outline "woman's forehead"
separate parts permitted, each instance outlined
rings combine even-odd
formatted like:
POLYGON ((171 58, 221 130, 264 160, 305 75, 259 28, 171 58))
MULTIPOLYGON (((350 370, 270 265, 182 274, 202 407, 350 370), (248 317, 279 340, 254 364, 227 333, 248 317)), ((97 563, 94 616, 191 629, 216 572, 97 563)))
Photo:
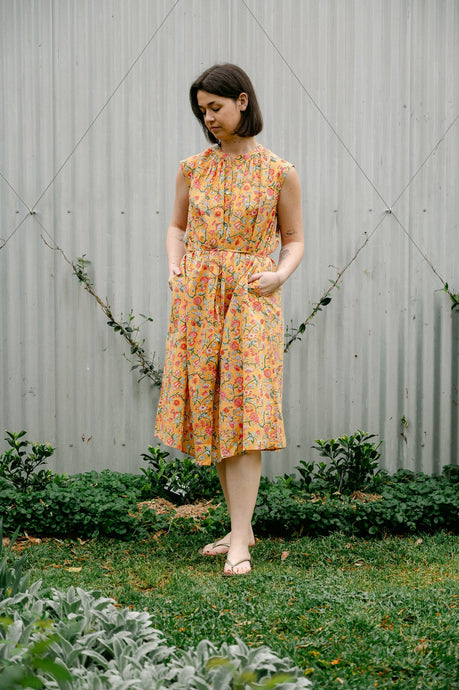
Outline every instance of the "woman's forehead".
POLYGON ((201 90, 198 90, 197 95, 197 101, 199 106, 205 106, 210 105, 214 102, 220 101, 229 100, 224 97, 201 90))

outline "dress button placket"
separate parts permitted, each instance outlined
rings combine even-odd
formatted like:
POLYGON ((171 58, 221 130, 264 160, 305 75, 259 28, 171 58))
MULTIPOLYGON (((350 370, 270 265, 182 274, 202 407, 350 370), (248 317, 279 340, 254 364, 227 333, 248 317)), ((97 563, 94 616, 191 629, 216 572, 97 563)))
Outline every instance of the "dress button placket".
POLYGON ((231 162, 229 157, 226 162, 225 170, 224 183, 224 200, 223 219, 223 223, 225 238, 227 237, 228 225, 229 220, 230 216, 231 204, 232 178, 232 167, 231 162))

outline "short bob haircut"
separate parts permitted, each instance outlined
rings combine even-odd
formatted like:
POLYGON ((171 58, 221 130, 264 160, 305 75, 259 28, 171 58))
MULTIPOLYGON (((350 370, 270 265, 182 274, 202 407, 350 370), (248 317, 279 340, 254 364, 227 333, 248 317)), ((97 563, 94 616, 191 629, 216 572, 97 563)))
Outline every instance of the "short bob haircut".
POLYGON ((194 114, 200 123, 207 139, 212 143, 218 143, 218 139, 209 131, 204 122, 204 116, 199 107, 197 100, 197 91, 202 90, 223 97, 237 100, 241 93, 246 93, 248 97, 248 104, 246 110, 241 112, 241 121, 236 133, 240 137, 251 137, 257 135, 263 128, 263 119, 253 86, 249 77, 239 66, 229 63, 217 64, 209 68, 198 77, 190 87, 190 102, 194 114))

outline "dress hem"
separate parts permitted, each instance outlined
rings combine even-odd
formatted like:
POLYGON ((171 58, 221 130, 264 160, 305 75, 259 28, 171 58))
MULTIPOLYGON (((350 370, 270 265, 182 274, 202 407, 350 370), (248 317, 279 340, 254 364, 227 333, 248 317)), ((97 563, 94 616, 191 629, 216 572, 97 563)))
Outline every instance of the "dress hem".
POLYGON ((222 455, 219 460, 209 460, 209 462, 201 462, 197 459, 195 454, 185 447, 185 444, 170 445, 157 434, 154 435, 166 446, 173 449, 186 454, 189 457, 193 458, 198 466, 208 466, 215 465, 224 460, 235 456, 244 454, 258 449, 261 452, 276 452, 286 448, 286 443, 279 445, 263 447, 253 446, 245 447, 237 451, 237 452, 226 455, 222 455))

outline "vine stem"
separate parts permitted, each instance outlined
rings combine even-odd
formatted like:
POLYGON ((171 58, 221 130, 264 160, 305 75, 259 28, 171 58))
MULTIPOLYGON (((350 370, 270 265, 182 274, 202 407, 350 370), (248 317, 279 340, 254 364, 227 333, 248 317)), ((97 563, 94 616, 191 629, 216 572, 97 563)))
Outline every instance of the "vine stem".
POLYGON ((115 318, 108 302, 104 302, 98 295, 95 290, 94 286, 82 266, 75 263, 68 258, 62 248, 58 246, 51 246, 41 234, 41 239, 48 247, 54 251, 58 251, 72 268, 74 274, 83 285, 85 290, 94 298, 106 316, 109 320, 109 325, 118 330, 130 347, 131 353, 136 356, 140 363, 142 376, 150 378, 155 385, 161 385, 162 376, 162 372, 154 366, 154 362, 146 359, 144 350, 138 342, 134 340, 131 334, 121 322, 115 318))
POLYGON ((374 229, 371 234, 367 235, 364 242, 358 248, 354 255, 342 269, 338 273, 335 279, 327 290, 322 295, 319 301, 315 305, 312 311, 309 315, 298 327, 295 334, 288 339, 284 347, 284 352, 288 352, 291 345, 294 341, 298 339, 298 332, 303 333, 315 316, 321 310, 325 300, 327 300, 334 289, 338 287, 338 284, 346 270, 350 267, 357 258, 360 253, 366 246, 385 218, 385 214, 374 229))

